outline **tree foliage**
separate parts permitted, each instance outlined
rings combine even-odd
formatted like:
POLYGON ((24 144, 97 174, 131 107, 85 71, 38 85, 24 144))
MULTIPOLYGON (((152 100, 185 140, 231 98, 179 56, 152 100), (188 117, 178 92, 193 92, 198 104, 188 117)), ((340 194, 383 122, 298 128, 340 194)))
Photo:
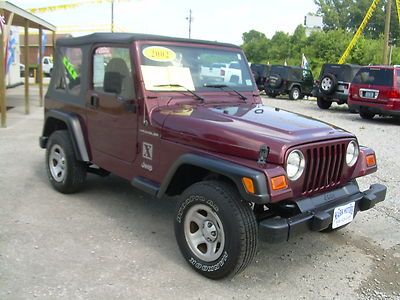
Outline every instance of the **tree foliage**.
MULTIPOLYGON (((323 16, 324 28, 326 30, 333 30, 340 29, 354 33, 360 25, 373 0, 314 0, 314 1, 318 8, 318 13, 323 16)), ((364 31, 365 37, 378 39, 384 31, 385 21, 385 12, 386 0, 381 0, 364 31)), ((392 41, 399 44, 398 38, 400 33, 399 22, 396 7, 396 2, 392 0, 390 29, 392 41)))
MULTIPOLYGON (((318 75, 322 64, 327 63, 337 63, 354 34, 344 29, 338 29, 314 32, 307 38, 303 25, 299 25, 292 35, 278 31, 274 35, 270 40, 262 33, 252 30, 243 34, 243 43, 242 47, 249 61, 255 63, 284 64, 285 60, 290 65, 300 65, 303 52, 309 62, 314 75, 318 75)), ((346 62, 363 65, 376 64, 380 64, 382 57, 383 38, 381 34, 378 38, 361 37, 352 51, 346 62)), ((395 64, 400 64, 400 48, 394 46, 393 50, 392 61, 395 64)))

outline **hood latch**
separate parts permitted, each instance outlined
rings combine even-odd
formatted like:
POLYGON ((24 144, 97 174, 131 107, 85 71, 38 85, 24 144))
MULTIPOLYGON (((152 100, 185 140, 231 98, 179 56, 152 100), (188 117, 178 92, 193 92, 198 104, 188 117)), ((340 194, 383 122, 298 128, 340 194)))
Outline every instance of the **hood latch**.
POLYGON ((265 165, 267 163, 267 159, 270 151, 270 149, 269 147, 265 145, 261 145, 260 147, 258 160, 257 163, 263 165, 265 165))

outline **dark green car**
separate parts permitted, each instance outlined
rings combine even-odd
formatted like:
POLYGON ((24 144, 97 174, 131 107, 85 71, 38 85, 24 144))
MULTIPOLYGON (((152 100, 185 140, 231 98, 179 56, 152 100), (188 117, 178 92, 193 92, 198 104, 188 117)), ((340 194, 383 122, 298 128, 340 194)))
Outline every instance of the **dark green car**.
POLYGON ((270 74, 267 78, 264 85, 266 94, 271 97, 275 97, 279 95, 283 95, 287 94, 291 100, 296 100, 301 99, 305 96, 311 96, 313 88, 314 82, 314 78, 312 72, 309 70, 294 66, 272 65, 271 67, 270 74))

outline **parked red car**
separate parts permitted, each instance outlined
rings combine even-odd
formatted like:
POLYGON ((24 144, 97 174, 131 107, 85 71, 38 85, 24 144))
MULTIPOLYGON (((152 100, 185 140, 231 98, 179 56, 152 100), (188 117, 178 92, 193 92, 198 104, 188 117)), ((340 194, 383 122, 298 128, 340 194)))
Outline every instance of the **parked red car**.
POLYGON ((350 90, 348 104, 350 108, 359 111, 361 117, 365 119, 372 119, 376 114, 381 115, 400 116, 400 66, 368 66, 360 69, 354 78, 350 90))

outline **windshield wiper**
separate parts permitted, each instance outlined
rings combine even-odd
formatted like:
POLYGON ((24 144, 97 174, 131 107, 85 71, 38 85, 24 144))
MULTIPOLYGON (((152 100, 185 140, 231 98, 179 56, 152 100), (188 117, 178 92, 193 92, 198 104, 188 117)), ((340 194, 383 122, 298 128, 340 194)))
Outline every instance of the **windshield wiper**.
POLYGON ((236 90, 225 84, 206 84, 208 83, 204 84, 204 87, 215 88, 221 88, 219 89, 224 90, 224 88, 227 88, 237 94, 240 98, 242 100, 245 102, 246 102, 247 98, 242 94, 236 90))
POLYGON ((185 90, 193 95, 196 100, 201 100, 199 101, 204 102, 205 99, 192 91, 185 87, 179 84, 163 84, 159 85, 154 85, 154 87, 170 87, 181 88, 185 89, 185 90))

